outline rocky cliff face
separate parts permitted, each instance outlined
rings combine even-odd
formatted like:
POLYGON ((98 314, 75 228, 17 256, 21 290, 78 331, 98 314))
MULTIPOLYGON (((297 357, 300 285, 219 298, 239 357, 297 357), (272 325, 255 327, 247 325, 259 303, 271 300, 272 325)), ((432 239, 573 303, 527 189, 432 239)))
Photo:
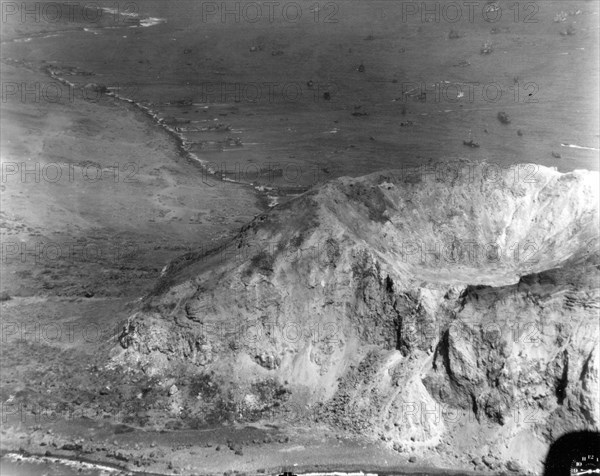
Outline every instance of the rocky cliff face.
POLYGON ((599 310, 598 173, 576 171, 565 175, 544 167, 520 166, 506 170, 463 162, 414 171, 391 171, 358 178, 342 178, 317 188, 255 219, 233 240, 207 254, 188 254, 169 265, 155 290, 128 322, 114 363, 160 377, 179 376, 196 390, 176 393, 172 411, 206 420, 218 410, 239 420, 260 418, 268 414, 286 415, 295 422, 322 422, 379 437, 397 451, 429 451, 442 448, 471 456, 475 465, 538 468, 548 443, 570 429, 598 428, 600 417, 598 390, 598 314, 599 310))

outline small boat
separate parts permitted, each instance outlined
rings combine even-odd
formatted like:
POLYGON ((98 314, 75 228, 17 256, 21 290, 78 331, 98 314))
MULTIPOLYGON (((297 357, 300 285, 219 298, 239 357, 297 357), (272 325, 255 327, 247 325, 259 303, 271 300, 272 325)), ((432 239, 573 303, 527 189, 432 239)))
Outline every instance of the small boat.
POLYGON ((479 148, 480 146, 480 144, 474 141, 473 138, 472 132, 473 131, 469 130, 469 136, 468 134, 469 140, 463 140, 463 145, 473 148, 479 148))
POLYGON ((480 146, 480 144, 474 141, 473 140, 473 139, 468 140, 470 141, 464 140, 463 139, 463 143, 466 147, 467 146, 474 148, 479 148, 480 146))

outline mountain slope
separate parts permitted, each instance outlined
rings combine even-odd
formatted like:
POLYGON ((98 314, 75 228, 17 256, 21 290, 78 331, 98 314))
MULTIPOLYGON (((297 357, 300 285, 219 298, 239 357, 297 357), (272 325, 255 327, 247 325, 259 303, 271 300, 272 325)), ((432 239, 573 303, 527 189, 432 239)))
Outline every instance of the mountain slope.
POLYGON ((323 422, 383 439, 396 451, 447 451, 472 455, 475 462, 493 468, 507 462, 537 469, 548 442, 572 428, 597 428, 600 418, 598 403, 598 173, 580 171, 564 174, 537 165, 532 175, 526 166, 506 170, 460 162, 433 169, 392 171, 332 181, 253 220, 236 238, 207 254, 188 254, 170 264, 157 287, 128 322, 113 362, 160 377, 176 376, 180 385, 202 375, 214 383, 215 392, 190 399, 177 392, 173 398, 173 412, 207 419, 225 404, 231 418, 243 421, 274 414, 299 422, 323 422), (522 441, 537 440, 524 452, 522 441))

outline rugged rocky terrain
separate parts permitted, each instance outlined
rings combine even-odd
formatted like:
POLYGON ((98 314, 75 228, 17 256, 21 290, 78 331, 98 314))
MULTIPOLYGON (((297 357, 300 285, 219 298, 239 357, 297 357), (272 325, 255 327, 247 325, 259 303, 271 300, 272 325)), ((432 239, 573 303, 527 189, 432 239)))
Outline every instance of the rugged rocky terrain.
POLYGON ((539 470, 549 442, 571 429, 598 428, 600 417, 598 394, 598 173, 581 171, 562 174, 551 168, 522 165, 503 170, 484 164, 454 162, 427 168, 381 172, 358 178, 340 178, 312 190, 254 219, 238 236, 207 253, 189 253, 168 265, 159 283, 131 317, 113 352, 113 367, 147 374, 168 390, 171 416, 207 423, 222 418, 243 422, 276 417, 293 424, 324 423, 382 440, 399 453, 426 454, 437 448, 469 456, 475 468, 539 470))

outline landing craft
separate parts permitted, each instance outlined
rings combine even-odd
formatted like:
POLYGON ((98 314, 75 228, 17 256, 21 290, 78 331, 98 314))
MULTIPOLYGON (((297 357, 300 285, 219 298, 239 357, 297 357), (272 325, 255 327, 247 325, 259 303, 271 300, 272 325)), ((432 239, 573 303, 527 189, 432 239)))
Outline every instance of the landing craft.
POLYGON ((479 148, 480 146, 480 144, 476 142, 473 141, 473 139, 468 140, 470 141, 464 140, 463 139, 463 144, 470 147, 475 148, 479 148))

